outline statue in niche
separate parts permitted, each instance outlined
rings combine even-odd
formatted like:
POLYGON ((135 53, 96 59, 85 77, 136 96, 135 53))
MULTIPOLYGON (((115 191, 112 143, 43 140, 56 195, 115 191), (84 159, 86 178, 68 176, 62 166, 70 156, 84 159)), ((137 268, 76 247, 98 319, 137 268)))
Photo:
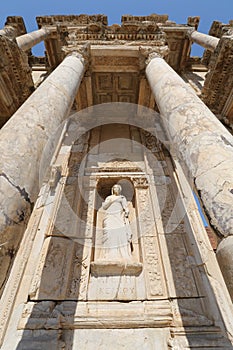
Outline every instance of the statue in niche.
POLYGON ((128 219, 129 211, 126 198, 121 194, 122 189, 119 184, 116 184, 112 187, 111 192, 112 194, 106 198, 101 207, 105 210, 105 215, 103 221, 103 241, 104 259, 111 261, 130 261, 132 258, 131 249, 132 239, 132 235, 128 219))

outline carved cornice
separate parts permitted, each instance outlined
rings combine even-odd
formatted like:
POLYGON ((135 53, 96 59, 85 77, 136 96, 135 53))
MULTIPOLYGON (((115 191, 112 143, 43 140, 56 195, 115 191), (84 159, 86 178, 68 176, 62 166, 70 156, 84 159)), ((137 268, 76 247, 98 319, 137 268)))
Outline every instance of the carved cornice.
POLYGON ((97 168, 92 167, 91 170, 93 173, 96 172, 104 172, 109 173, 114 172, 115 174, 116 170, 118 172, 128 173, 137 172, 141 172, 142 170, 137 164, 129 160, 119 159, 114 159, 116 160, 109 161, 105 163, 99 163, 97 168))
POLYGON ((222 36, 217 47, 211 57, 209 65, 209 72, 207 73, 203 89, 202 90, 202 99, 207 106, 211 109, 213 113, 220 116, 226 103, 231 93, 233 84, 232 68, 233 64, 233 36, 222 36))
MULTIPOLYGON (((233 25, 232 21, 229 21, 229 24, 225 24, 219 21, 213 21, 213 22, 210 29, 208 34, 217 38, 220 38, 224 35, 232 35, 233 25)), ((203 63, 207 65, 208 66, 212 57, 211 53, 209 50, 205 50, 204 54, 203 55, 203 60, 202 58, 203 63)))
POLYGON ((0 36, 0 72, 1 76, 0 93, 0 117, 5 121, 18 109, 23 102, 27 99, 34 89, 34 86, 31 74, 31 70, 28 63, 27 55, 19 49, 16 43, 12 41, 8 38, 4 36, 0 36))
POLYGON ((8 16, 5 24, 6 26, 10 26, 14 28, 16 31, 16 36, 18 36, 22 35, 26 33, 26 29, 24 21, 22 17, 20 16, 8 16))
POLYGON ((161 24, 162 23, 166 23, 168 20, 168 15, 166 14, 161 15, 157 14, 152 14, 148 16, 140 16, 124 15, 122 16, 121 21, 123 23, 135 22, 148 23, 157 23, 161 24))
MULTIPOLYGON (((116 24, 108 26, 107 21, 107 17, 102 15, 96 15, 90 16, 86 15, 74 16, 49 16, 37 17, 38 28, 52 26, 57 29, 52 38, 46 41, 46 46, 48 61, 52 69, 56 67, 61 61, 63 57, 62 51, 74 51, 76 47, 84 44, 88 41, 92 45, 107 45, 116 46, 114 45, 146 46, 161 47, 157 52, 164 58, 167 54, 163 47, 168 45, 169 49, 169 54, 166 60, 173 68, 178 71, 184 68, 189 54, 190 39, 187 38, 187 31, 192 27, 196 28, 197 22, 196 16, 190 20, 188 25, 180 25, 168 20, 168 15, 161 15, 153 14, 149 16, 132 16, 128 15, 122 16, 122 25, 116 24)), ((141 70, 145 68, 145 59, 142 57, 139 65, 141 70)))
POLYGON ((72 23, 73 25, 82 26, 87 25, 91 23, 103 23, 101 24, 105 26, 108 24, 106 15, 100 14, 90 15, 82 14, 80 15, 65 15, 45 16, 37 16, 36 18, 39 28, 45 25, 52 25, 61 23, 66 24, 70 24, 72 23))
POLYGON ((193 27, 193 29, 197 30, 198 28, 199 23, 200 21, 200 17, 198 16, 191 16, 193 17, 188 17, 187 24, 192 27, 193 27))

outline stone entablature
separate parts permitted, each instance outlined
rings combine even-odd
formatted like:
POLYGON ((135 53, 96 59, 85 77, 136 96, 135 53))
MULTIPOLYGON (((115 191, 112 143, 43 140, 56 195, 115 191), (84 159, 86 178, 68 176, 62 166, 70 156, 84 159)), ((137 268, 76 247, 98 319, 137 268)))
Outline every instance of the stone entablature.
POLYGON ((168 20, 168 15, 158 15, 154 14, 149 16, 122 16, 122 21, 121 25, 115 24, 108 26, 107 17, 102 15, 88 16, 89 15, 69 16, 47 16, 37 17, 37 21, 39 28, 47 28, 52 27, 57 29, 51 39, 45 41, 46 48, 49 62, 51 67, 55 67, 60 62, 63 57, 62 51, 67 47, 85 44, 87 40, 92 45, 126 45, 135 46, 139 45, 154 46, 162 46, 167 43, 169 47, 169 52, 168 62, 174 69, 178 71, 184 68, 187 57, 188 58, 190 46, 190 41, 186 33, 190 29, 190 25, 180 25, 168 20))
MULTIPOLYGON (((84 45, 88 42, 91 49, 97 46, 108 46, 114 49, 116 46, 135 47, 148 46, 156 49, 167 45, 168 49, 166 60, 169 65, 180 74, 194 69, 190 65, 190 52, 193 32, 193 38, 204 34, 196 32, 200 17, 188 17, 187 24, 178 24, 169 20, 168 15, 153 14, 148 16, 140 16, 122 15, 121 25, 117 24, 108 25, 108 17, 102 14, 90 15, 82 14, 80 15, 37 16, 39 30, 28 34, 29 42, 32 33, 32 38, 40 38, 42 29, 50 35, 41 35, 41 40, 45 39, 46 57, 46 69, 50 72, 60 64, 68 52, 72 52, 77 46, 84 45)), ((229 71, 232 65, 231 61, 232 21, 227 24, 215 21, 212 26, 209 33, 211 37, 221 38, 221 42, 210 56, 209 50, 205 52, 202 61, 203 67, 209 64, 209 73, 206 78, 202 95, 203 100, 214 113, 227 124, 232 124, 232 79, 229 71), (215 102, 220 100, 221 103, 215 102)), ((24 87, 29 92, 21 94, 15 88, 13 93, 9 84, 4 81, 1 94, 3 106, 2 125, 30 94, 33 89, 32 79, 30 77, 30 69, 23 54, 20 49, 19 55, 25 61, 24 68, 17 71, 17 66, 13 67, 14 75, 7 73, 4 80, 17 81, 13 85, 17 87, 20 79, 23 83, 24 87), (9 102, 9 95, 13 96, 13 102, 9 102)), ((0 31, 1 35, 19 43, 24 41, 23 35, 26 31, 22 17, 16 16, 8 16, 5 27, 0 31)), ((109 69, 119 70, 119 65, 110 60, 103 58, 105 70, 109 65, 109 69)), ((134 60, 133 70, 141 72, 145 67, 140 60, 139 64, 135 58, 128 57, 128 60, 134 60)), ((133 65, 118 54, 116 61, 122 61, 122 65, 129 66, 133 65)), ((92 60, 91 69, 95 71, 95 59, 92 60)), ((27 53, 31 65, 31 49, 27 53)), ((196 89, 199 95, 201 86, 196 89)), ((100 67, 96 70, 100 71, 100 67)))
POLYGON ((15 42, 11 40, 5 36, 0 36, 0 80, 1 78, 0 87, 0 126, 2 126, 8 119, 21 105, 30 95, 34 90, 34 85, 32 79, 30 66, 28 64, 27 55, 20 50, 15 42))
MULTIPOLYGON (((229 35, 231 30, 233 29, 233 24, 231 19, 228 24, 225 24, 219 21, 213 21, 213 22, 210 29, 208 34, 217 38, 221 38, 224 35, 229 35)), ((211 54, 208 50, 206 50, 203 55, 203 63, 204 61, 207 66, 209 63, 209 62, 211 54)))
POLYGON ((207 106, 211 109, 213 113, 221 119, 227 117, 229 123, 233 124, 233 116, 232 112, 233 102, 232 100, 231 104, 228 109, 223 112, 225 105, 233 87, 233 78, 232 74, 233 60, 233 36, 223 35, 216 49, 212 55, 209 64, 209 71, 206 77, 204 85, 202 92, 202 99, 207 106))
POLYGON ((233 21, 231 20, 227 25, 218 21, 214 21, 210 29, 209 34, 210 35, 220 39, 219 43, 213 53, 208 50, 204 51, 202 62, 208 67, 209 71, 206 77, 204 86, 202 92, 202 99, 216 116, 232 129, 233 127, 233 100, 232 96, 233 80, 232 74, 233 60, 233 21))
POLYGON ((22 17, 20 16, 8 16, 6 20, 5 27, 12 27, 16 30, 15 35, 15 36, 19 36, 24 34, 26 33, 26 29, 24 21, 22 17))

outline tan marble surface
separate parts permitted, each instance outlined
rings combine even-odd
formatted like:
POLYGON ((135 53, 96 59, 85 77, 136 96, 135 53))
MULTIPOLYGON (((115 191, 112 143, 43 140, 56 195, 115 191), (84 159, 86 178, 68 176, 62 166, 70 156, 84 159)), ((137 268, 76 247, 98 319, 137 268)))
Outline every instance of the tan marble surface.
POLYGON ((52 31, 44 28, 41 28, 41 29, 17 37, 16 40, 17 43, 20 49, 24 50, 22 51, 26 51, 28 50, 34 46, 47 38, 51 32, 52 31))
POLYGON ((224 236, 233 234, 233 195, 231 191, 233 187, 233 137, 196 95, 162 58, 157 57, 152 59, 148 65, 146 71, 147 76, 158 106, 173 147, 185 163, 188 169, 192 175, 196 186, 199 192, 212 225, 224 236))
MULTIPOLYGON (((7 271, 10 265, 4 266, 5 262, 8 258, 10 250, 14 252, 17 248, 19 235, 19 226, 27 222, 28 216, 36 199, 39 189, 39 175, 40 157, 47 140, 67 116, 73 102, 84 72, 84 65, 79 56, 73 55, 66 58, 61 64, 28 99, 0 131, 0 148, 1 152, 0 171, 1 172, 0 181, 1 190, 0 195, 1 200, 0 227, 1 236, 0 241, 3 245, 0 253, 2 257, 0 265, 3 271, 7 271)), ((1 274, 1 282, 4 282, 5 274, 1 274)))
POLYGON ((206 34, 195 31, 191 32, 190 36, 193 42, 200 45, 205 48, 211 51, 214 51, 217 46, 220 39, 206 34))

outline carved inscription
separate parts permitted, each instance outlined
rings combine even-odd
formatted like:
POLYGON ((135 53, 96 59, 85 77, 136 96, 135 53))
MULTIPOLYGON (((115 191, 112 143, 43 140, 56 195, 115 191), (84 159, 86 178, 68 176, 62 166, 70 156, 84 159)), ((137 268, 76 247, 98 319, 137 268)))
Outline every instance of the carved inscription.
POLYGON ((102 276, 95 278, 91 277, 90 281, 89 290, 89 294, 88 299, 91 300, 137 300, 138 295, 138 287, 135 282, 136 282, 135 276, 127 276, 123 274, 122 275, 102 276))
MULTIPOLYGON (((135 288, 133 287, 122 287, 124 288, 120 288, 117 290, 118 294, 122 294, 128 298, 133 298, 135 293, 135 288)), ((116 289, 112 287, 99 287, 97 291, 98 294, 101 295, 106 295, 110 296, 115 294, 116 293, 116 289)))

